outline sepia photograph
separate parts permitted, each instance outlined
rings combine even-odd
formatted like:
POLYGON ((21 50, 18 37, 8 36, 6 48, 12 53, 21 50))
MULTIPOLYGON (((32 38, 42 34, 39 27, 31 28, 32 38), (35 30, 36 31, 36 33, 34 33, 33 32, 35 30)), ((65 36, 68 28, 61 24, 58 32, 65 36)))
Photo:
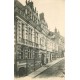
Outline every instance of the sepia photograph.
POLYGON ((45 80, 51 78, 53 79, 51 80, 65 80, 65 0, 14 0, 14 80, 27 80, 30 78, 35 80, 41 79, 45 80))
POLYGON ((80 74, 79 72, 80 70, 80 53, 80 40, 79 36, 80 30, 79 28, 80 24, 80 0, 4 0, 6 1, 2 0, 0 2, 0 11, 1 9, 0 16, 0 21, 1 19, 0 28, 1 28, 0 31, 0 80, 80 80, 79 78, 80 74))

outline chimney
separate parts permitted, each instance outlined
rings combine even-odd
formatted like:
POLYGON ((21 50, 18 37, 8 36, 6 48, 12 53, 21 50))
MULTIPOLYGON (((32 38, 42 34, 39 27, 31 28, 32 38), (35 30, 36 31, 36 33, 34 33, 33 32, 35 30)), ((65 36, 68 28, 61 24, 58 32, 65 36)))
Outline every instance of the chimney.
POLYGON ((27 0, 26 1, 26 6, 27 4, 27 0))
POLYGON ((38 15, 38 10, 37 12, 37 17, 38 15))
POLYGON ((28 4, 30 1, 31 0, 28 0, 28 4))
POLYGON ((36 6, 35 8, 35 13, 36 11, 36 6))
POLYGON ((55 32, 57 32, 56 26, 55 28, 55 32))
POLYGON ((44 17, 44 13, 41 13, 40 16, 40 20, 45 20, 44 17))
POLYGON ((29 0, 28 3, 28 4, 32 10, 33 8, 33 2, 29 0))

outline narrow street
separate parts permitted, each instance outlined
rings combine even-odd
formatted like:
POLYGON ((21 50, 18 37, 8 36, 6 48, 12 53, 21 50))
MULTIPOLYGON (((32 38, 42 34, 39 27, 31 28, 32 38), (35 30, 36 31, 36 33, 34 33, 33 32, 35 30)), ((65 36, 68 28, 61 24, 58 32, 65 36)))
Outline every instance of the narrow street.
POLYGON ((65 72, 64 71, 64 66, 65 62, 64 59, 54 65, 51 66, 51 67, 44 71, 35 78, 43 78, 56 77, 64 77, 65 72))

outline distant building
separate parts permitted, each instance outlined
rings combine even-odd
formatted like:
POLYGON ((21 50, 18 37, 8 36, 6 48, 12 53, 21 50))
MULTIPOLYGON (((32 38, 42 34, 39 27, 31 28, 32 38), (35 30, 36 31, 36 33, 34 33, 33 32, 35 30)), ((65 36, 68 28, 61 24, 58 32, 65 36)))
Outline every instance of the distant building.
POLYGON ((57 56, 55 57, 64 57, 65 48, 65 44, 64 40, 65 41, 63 36, 61 36, 59 32, 55 27, 55 31, 53 32, 51 32, 50 30, 49 35, 53 41, 54 45, 54 49, 53 50, 54 54, 52 54, 57 56))

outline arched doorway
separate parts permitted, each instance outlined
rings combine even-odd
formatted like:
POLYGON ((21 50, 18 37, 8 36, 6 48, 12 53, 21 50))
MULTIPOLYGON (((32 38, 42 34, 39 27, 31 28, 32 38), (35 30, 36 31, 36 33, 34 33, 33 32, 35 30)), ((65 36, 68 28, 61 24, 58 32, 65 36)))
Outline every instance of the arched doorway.
POLYGON ((26 72, 26 69, 24 67, 20 67, 22 68, 19 68, 19 74, 20 78, 21 76, 25 76, 26 72))
POLYGON ((44 64, 44 54, 42 54, 41 57, 41 62, 43 66, 44 64))

